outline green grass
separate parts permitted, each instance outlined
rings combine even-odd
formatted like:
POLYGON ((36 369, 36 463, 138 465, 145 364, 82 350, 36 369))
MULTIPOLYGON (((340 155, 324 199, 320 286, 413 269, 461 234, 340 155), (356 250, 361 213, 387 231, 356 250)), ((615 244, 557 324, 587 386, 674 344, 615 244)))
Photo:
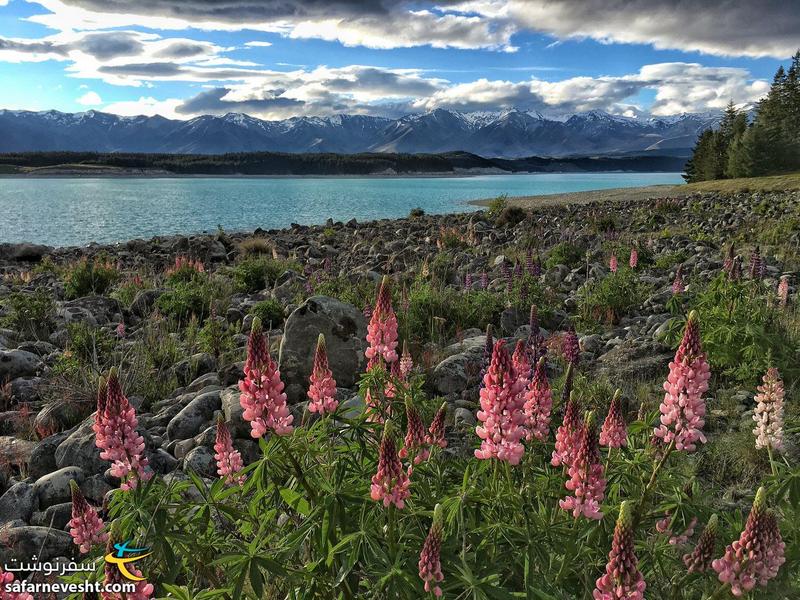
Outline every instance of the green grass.
POLYGON ((698 182, 682 186, 678 189, 689 192, 712 192, 716 191, 726 193, 749 192, 764 192, 781 191, 800 190, 800 173, 778 175, 749 178, 741 178, 698 182))

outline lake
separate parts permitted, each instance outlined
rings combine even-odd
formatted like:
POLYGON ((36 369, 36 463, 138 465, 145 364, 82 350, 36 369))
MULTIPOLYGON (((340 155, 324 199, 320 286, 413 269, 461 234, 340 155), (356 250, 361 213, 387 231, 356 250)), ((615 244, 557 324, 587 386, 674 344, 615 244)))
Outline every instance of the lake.
POLYGON ((0 178, 0 242, 33 242, 56 246, 81 245, 94 241, 105 243, 170 234, 186 234, 217 230, 218 225, 229 231, 281 228, 294 224, 322 224, 329 218, 345 221, 354 217, 360 221, 407 216, 412 207, 420 207, 429 213, 463 212, 477 209, 467 201, 507 194, 511 196, 538 195, 610 188, 682 183, 679 173, 572 173, 552 174, 490 175, 473 177, 399 178, 21 178, 0 178))

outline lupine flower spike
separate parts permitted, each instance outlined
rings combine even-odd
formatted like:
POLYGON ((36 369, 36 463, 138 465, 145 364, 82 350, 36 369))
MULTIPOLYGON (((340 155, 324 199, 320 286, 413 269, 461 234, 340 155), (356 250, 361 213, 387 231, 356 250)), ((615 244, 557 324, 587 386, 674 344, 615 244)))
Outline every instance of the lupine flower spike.
POLYGON ((505 346, 505 341, 501 339, 495 343, 489 368, 484 376, 484 386, 480 391, 480 402, 481 408, 476 415, 481 424, 476 427, 476 433, 482 439, 480 449, 474 451, 477 459, 487 459, 496 458, 514 465, 519 463, 524 452, 521 440, 525 433, 524 394, 524 384, 518 377, 505 346))
POLYGON ((669 511, 667 511, 666 515, 656 523, 656 529, 659 533, 667 535, 669 537, 668 542, 671 545, 684 545, 694 534, 694 529, 697 523, 697 518, 693 516, 683 533, 675 534, 671 528, 671 516, 669 511))
POLYGON ((447 411, 447 403, 444 402, 434 416, 425 439, 426 443, 431 447, 436 446, 443 448, 447 447, 447 442, 445 438, 445 419, 447 411))
POLYGON ((400 372, 401 376, 404 380, 407 379, 413 369, 414 365, 412 356, 408 349, 407 342, 404 341, 403 346, 402 354, 399 362, 400 372))
POLYGON ((634 270, 638 264, 638 251, 636 247, 632 245, 629 260, 629 267, 634 270))
POLYGON ((565 359, 568 363, 577 364, 579 357, 579 342, 574 327, 570 326, 565 333, 563 339, 563 345, 562 349, 565 359))
POLYGON ((729 585, 731 593, 737 597, 752 590, 756 585, 765 586, 768 581, 776 576, 781 565, 785 562, 784 553, 785 545, 781 538, 775 514, 766 507, 766 493, 763 487, 758 490, 744 529, 738 540, 727 546, 723 557, 713 561, 712 565, 722 583, 729 585))
POLYGON ((568 470, 569 478, 564 487, 574 493, 559 502, 561 508, 567 511, 571 511, 574 518, 582 516, 592 519, 601 520, 603 515, 600 511, 600 504, 603 500, 606 482, 604 476, 604 468, 600 460, 596 426, 593 412, 589 412, 582 429, 580 439, 575 456, 568 470))
POLYGON ((723 270, 726 274, 730 275, 734 265, 735 255, 735 250, 734 245, 732 242, 728 247, 725 257, 723 261, 723 270))
POLYGON ((214 447, 215 452, 214 456, 217 466, 217 472, 220 477, 224 478, 227 484, 233 484, 242 485, 247 477, 240 473, 244 466, 240 452, 234 448, 230 432, 221 414, 217 420, 216 437, 214 447))
POLYGON ((403 467, 397 452, 392 430, 391 421, 386 421, 380 447, 377 473, 372 477, 371 498, 376 501, 382 501, 385 508, 393 504, 399 509, 404 509, 405 501, 410 495, 410 482, 409 477, 403 467))
POLYGON ((784 410, 783 405, 785 392, 783 382, 776 368, 771 367, 763 377, 763 384, 758 386, 758 393, 755 397, 756 405, 753 416, 756 425, 752 432, 756 437, 755 447, 758 449, 763 448, 780 452, 783 448, 783 416, 784 410))
POLYGON ((554 467, 563 465, 569 467, 572 463, 573 457, 576 452, 582 433, 582 425, 580 421, 580 408, 579 403, 571 394, 565 408, 562 423, 558 428, 556 432, 555 448, 552 456, 551 463, 554 467))
POLYGON ((530 309, 529 322, 529 334, 527 342, 531 365, 535 365, 541 357, 547 351, 542 342, 543 342, 538 315, 538 309, 536 305, 532 304, 530 309))
POLYGON ((749 270, 749 274, 751 279, 761 279, 763 276, 763 266, 762 268, 763 259, 760 254, 760 249, 757 245, 750 257, 749 270))
POLYGON ((683 293, 685 290, 682 273, 683 266, 679 265, 676 271, 674 280, 672 286, 672 291, 673 295, 677 295, 683 293))
POLYGON ((384 276, 379 289, 375 306, 368 327, 367 339, 369 346, 365 353, 367 358, 371 360, 381 357, 387 364, 398 360, 396 349, 398 342, 398 322, 391 303, 391 290, 388 277, 384 276))
POLYGON ((552 406, 552 391, 547 377, 545 357, 541 357, 537 363, 531 380, 526 392, 524 409, 526 418, 526 438, 529 442, 534 438, 543 442, 548 436, 552 406))
POLYGON ((329 365, 324 335, 319 333, 310 380, 310 385, 307 394, 310 401, 308 407, 310 412, 322 415, 333 413, 339 405, 336 398, 337 390, 336 383, 329 365))
POLYGON ((5 572, 0 568, 0 599, 5 600, 34 600, 33 596, 25 592, 14 592, 6 591, 13 583, 15 579, 13 574, 9 572, 5 572))
POLYGON ((526 347, 526 343, 522 340, 518 340, 516 344, 514 352, 512 356, 512 363, 519 378, 525 383, 522 384, 526 387, 531 375, 531 365, 526 347))
MULTIPOLYGON (((154 586, 145 580, 135 582, 135 592, 126 592, 125 594, 113 592, 101 592, 101 600, 147 600, 154 594, 154 586)), ((104 571, 104 584, 107 589, 112 586, 131 582, 127 579, 124 579, 121 571, 116 564, 106 561, 104 571)), ((116 554, 117 550, 114 546, 115 542, 121 542, 122 538, 118 527, 115 524, 112 528, 112 534, 109 538, 106 547, 106 554, 116 554)), ((136 563, 129 562, 126 566, 129 572, 136 577, 143 577, 142 572, 137 568, 136 563)))
POLYGON ((789 288, 789 275, 783 275, 780 279, 777 290, 778 299, 780 307, 786 307, 788 302, 789 288))
POLYGON ((634 549, 634 535, 632 511, 630 501, 624 501, 621 505, 613 536, 612 545, 604 575, 596 580, 596 588, 593 593, 594 600, 643 600, 646 584, 641 573, 638 568, 638 562, 634 549))
POLYGON ((718 518, 715 513, 709 520, 692 552, 684 555, 683 560, 689 573, 699 573, 707 571, 711 566, 715 551, 718 525, 718 518))
POLYGON ((425 445, 425 428, 421 417, 411 398, 407 397, 405 403, 407 422, 407 430, 403 447, 399 453, 400 458, 404 459, 413 456, 413 464, 417 465, 428 459, 430 454, 429 450, 425 445))
POLYGON ((627 427, 622 413, 621 400, 621 390, 617 390, 614 395, 610 404, 608 413, 601 428, 599 442, 601 446, 605 446, 611 448, 619 448, 627 445, 627 427))
POLYGON ((101 384, 101 394, 105 390, 105 401, 98 400, 98 409, 93 427, 95 434, 97 447, 101 450, 100 457, 112 462, 111 474, 122 481, 119 489, 126 490, 135 489, 139 480, 146 481, 153 477, 148 465, 148 460, 144 454, 145 444, 143 437, 137 433, 138 422, 135 412, 121 388, 116 369, 112 369, 106 381, 101 384))
POLYGON ((424 583, 424 588, 426 592, 431 592, 438 598, 442 596, 442 588, 438 585, 444 578, 441 570, 440 555, 443 533, 443 523, 442 508, 440 504, 437 504, 434 509, 433 521, 430 529, 422 548, 418 565, 419 569, 419 575, 424 583))
POLYGON ((705 443, 706 439, 702 431, 706 409, 703 395, 709 388, 710 369, 706 356, 702 351, 700 339, 699 322, 696 312, 692 311, 689 315, 682 340, 673 360, 669 366, 670 371, 667 380, 664 384, 665 396, 660 406, 661 416, 661 425, 654 430, 654 434, 666 444, 674 442, 676 450, 691 452, 695 451, 697 441, 705 443))
POLYGON ((72 504, 71 518, 68 523, 69 531, 75 545, 79 548, 80 552, 85 554, 90 552, 94 546, 107 543, 108 535, 103 531, 104 525, 97 512, 87 501, 76 482, 71 479, 70 484, 72 504))
POLYGON ((617 273, 618 269, 618 260, 616 255, 612 254, 609 261, 609 267, 611 272, 613 273, 617 273))
POLYGON ((261 439, 269 430, 278 435, 289 435, 293 430, 292 422, 294 418, 287 405, 287 399, 278 367, 270 355, 267 340, 262 328, 260 319, 254 318, 247 350, 247 357, 244 369, 245 378, 239 381, 240 403, 244 410, 243 418, 251 424, 251 437, 261 439))

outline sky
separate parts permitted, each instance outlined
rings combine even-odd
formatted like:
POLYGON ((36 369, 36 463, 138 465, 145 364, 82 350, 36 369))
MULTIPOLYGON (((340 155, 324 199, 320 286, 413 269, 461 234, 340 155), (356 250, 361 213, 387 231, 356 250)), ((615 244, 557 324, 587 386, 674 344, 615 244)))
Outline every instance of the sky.
POLYGON ((156 115, 184 120, 202 114, 246 113, 264 119, 345 113, 394 117, 442 108, 463 111, 531 110, 553 118, 592 109, 639 118, 721 110, 730 100, 741 106, 751 105, 764 95, 779 64, 787 64, 800 45, 800 0, 442 0, 438 2, 383 0, 0 0, 0 109, 83 111, 91 109, 123 115, 156 115))

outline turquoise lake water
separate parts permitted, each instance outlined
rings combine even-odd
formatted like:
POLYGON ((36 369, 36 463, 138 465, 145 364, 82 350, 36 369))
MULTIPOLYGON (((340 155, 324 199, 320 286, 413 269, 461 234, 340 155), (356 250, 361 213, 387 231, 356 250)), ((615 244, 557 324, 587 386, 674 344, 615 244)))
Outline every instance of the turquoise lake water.
POLYGON ((679 173, 603 173, 599 174, 543 174, 493 175, 458 178, 192 178, 0 178, 0 242, 36 242, 55 246, 82 245, 93 241, 105 243, 177 233, 188 234, 215 230, 219 224, 227 231, 280 228, 295 224, 322 224, 329 218, 345 221, 354 217, 360 221, 406 216, 413 207, 420 207, 429 213, 463 212, 477 209, 468 200, 489 198, 504 194, 511 196, 536 195, 609 188, 681 183, 679 173))

